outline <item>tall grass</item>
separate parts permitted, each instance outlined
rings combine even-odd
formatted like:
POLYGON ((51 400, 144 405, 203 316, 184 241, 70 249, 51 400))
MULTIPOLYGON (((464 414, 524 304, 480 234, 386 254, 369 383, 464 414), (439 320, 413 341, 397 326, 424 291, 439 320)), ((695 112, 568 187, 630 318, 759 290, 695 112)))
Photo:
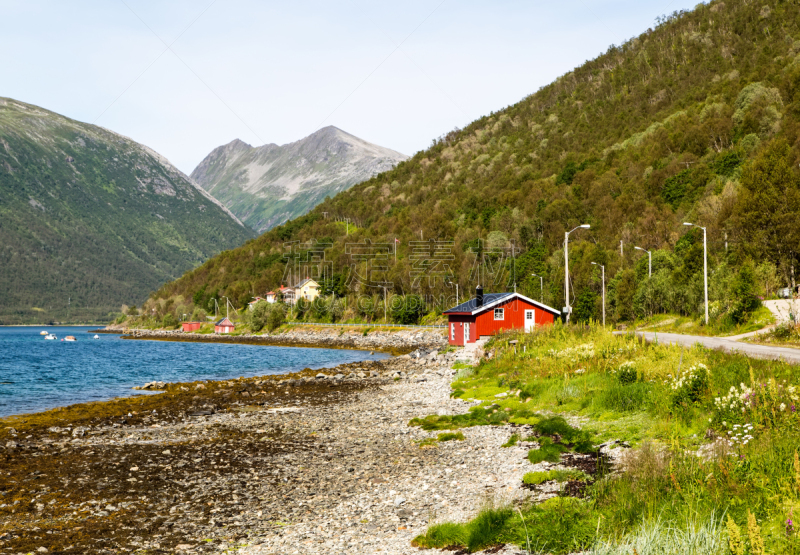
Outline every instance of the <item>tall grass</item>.
POLYGON ((681 526, 671 526, 658 519, 651 520, 644 523, 621 542, 600 541, 588 551, 588 555, 630 555, 635 553, 639 555, 725 555, 729 553, 725 528, 722 520, 713 514, 709 519, 702 522, 690 521, 681 526))

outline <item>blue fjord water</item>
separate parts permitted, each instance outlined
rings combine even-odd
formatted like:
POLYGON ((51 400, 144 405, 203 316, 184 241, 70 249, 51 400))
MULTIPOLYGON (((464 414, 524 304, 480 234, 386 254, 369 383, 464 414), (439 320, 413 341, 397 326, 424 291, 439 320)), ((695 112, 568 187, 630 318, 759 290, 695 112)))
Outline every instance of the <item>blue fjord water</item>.
POLYGON ((138 340, 123 340, 117 334, 99 334, 99 339, 94 339, 89 327, 0 327, 0 417, 15 414, 28 413, 71 404, 137 394, 131 387, 155 380, 170 382, 224 379, 234 377, 288 373, 308 367, 315 369, 364 360, 377 360, 389 356, 382 353, 370 354, 366 351, 207 343, 191 343, 138 340), (57 341, 47 340, 39 334, 44 329, 58 336, 57 341), (76 336, 77 342, 60 341, 67 335, 76 336))

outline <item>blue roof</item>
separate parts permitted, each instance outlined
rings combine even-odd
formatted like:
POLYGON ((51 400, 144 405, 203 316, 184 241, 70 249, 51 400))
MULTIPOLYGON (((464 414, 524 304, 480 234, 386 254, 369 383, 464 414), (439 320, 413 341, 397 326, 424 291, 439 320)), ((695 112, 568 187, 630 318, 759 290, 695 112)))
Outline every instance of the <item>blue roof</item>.
POLYGON ((477 309, 501 300, 506 297, 514 296, 514 293, 506 292, 508 293, 494 293, 484 294, 482 307, 478 307, 476 297, 470 300, 445 311, 444 314, 449 313, 457 313, 466 312, 471 313, 477 309))

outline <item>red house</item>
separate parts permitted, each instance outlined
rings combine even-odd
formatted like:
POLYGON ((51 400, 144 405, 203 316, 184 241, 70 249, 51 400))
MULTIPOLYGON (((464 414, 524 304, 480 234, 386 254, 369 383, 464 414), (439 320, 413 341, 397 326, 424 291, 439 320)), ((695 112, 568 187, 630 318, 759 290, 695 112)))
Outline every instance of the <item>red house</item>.
POLYGON ((182 332, 193 332, 199 330, 203 324, 203 322, 182 322, 182 332))
POLYGON ((215 333, 230 333, 234 331, 235 324, 226 317, 219 321, 215 323, 215 333))
POLYGON ((476 291, 476 297, 444 312, 448 317, 448 328, 449 344, 460 346, 477 341, 481 337, 491 336, 502 330, 519 329, 529 331, 538 326, 552 324, 560 314, 558 310, 533 300, 518 293, 503 293, 483 294, 482 288, 478 287, 476 291))

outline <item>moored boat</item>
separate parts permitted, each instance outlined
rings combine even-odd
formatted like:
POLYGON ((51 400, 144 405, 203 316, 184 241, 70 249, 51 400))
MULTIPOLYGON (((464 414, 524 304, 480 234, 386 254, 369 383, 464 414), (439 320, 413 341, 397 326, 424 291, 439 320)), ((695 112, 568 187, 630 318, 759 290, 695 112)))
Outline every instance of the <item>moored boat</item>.
POLYGON ((44 336, 49 335, 49 332, 44 330, 43 329, 40 333, 40 335, 44 336))
POLYGON ((66 336, 64 339, 64 341, 70 342, 74 342, 78 340, 73 336, 66 336))
POLYGON ((93 339, 98 339, 100 338, 99 335, 95 334, 93 337, 93 339))
POLYGON ((48 333, 44 338, 46 340, 56 340, 57 338, 57 336, 53 334, 48 333))

